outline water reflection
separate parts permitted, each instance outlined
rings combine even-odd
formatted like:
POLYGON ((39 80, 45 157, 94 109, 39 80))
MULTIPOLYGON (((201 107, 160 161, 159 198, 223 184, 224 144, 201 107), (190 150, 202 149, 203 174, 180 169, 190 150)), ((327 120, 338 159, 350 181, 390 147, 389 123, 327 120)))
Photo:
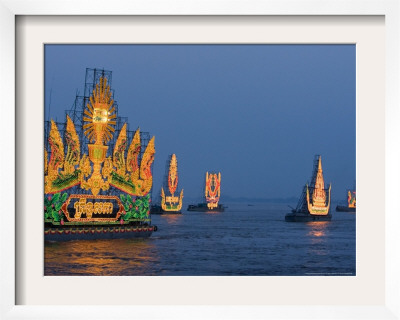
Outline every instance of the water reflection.
POLYGON ((109 276, 116 275, 143 275, 150 266, 158 261, 158 254, 153 242, 148 239, 119 239, 111 240, 107 240, 78 241, 58 242, 46 242, 44 250, 45 268, 44 275, 105 275, 109 276))
POLYGON ((307 236, 311 238, 312 242, 313 240, 317 241, 322 240, 318 238, 321 238, 325 236, 326 236, 326 231, 329 224, 329 222, 325 221, 322 221, 318 222, 311 222, 307 223, 308 228, 309 226, 309 232, 308 230, 307 236))
POLYGON ((164 214, 160 216, 164 219, 165 219, 165 221, 169 224, 173 224, 178 221, 179 221, 179 220, 182 216, 182 214, 164 214))
POLYGON ((205 211, 204 213, 207 215, 214 215, 216 216, 221 214, 224 212, 218 211, 205 211))
POLYGON ((241 204, 236 206, 232 204, 226 213, 199 213, 185 212, 181 215, 152 215, 153 223, 159 229, 148 239, 81 241, 45 243, 45 275, 69 275, 174 276, 203 276, 252 275, 256 276, 331 275, 355 275, 356 255, 355 245, 356 241, 355 215, 344 213, 330 222, 288 223, 283 220, 286 210, 286 204, 281 206, 266 204, 258 205, 250 215, 246 205, 241 204))

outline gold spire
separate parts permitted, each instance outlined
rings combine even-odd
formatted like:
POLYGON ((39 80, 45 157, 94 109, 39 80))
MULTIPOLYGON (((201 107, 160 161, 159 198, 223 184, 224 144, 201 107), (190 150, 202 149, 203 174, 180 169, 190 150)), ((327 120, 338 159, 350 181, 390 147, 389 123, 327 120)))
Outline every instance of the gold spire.
POLYGON ((177 158, 175 154, 172 154, 169 166, 168 177, 168 188, 171 195, 166 196, 163 187, 161 190, 161 206, 164 211, 175 212, 180 211, 182 207, 183 189, 181 191, 179 197, 174 195, 178 184, 177 158))
POLYGON ((329 185, 329 190, 325 191, 324 179, 323 176, 322 163, 321 156, 319 156, 318 161, 318 167, 316 175, 315 183, 314 187, 312 194, 311 200, 310 202, 309 190, 307 185, 307 192, 306 196, 308 205, 308 209, 311 214, 315 214, 324 215, 328 214, 330 205, 330 191, 331 187, 329 185), (328 195, 328 201, 326 200, 328 195))
POLYGON ((112 186, 128 194, 136 196, 146 196, 152 187, 152 177, 151 166, 154 160, 155 149, 153 136, 148 144, 139 166, 138 160, 141 149, 139 128, 136 132, 126 157, 125 153, 128 141, 126 123, 123 127, 116 142, 115 148, 112 156, 106 157, 108 148, 107 143, 113 137, 116 114, 114 102, 111 98, 111 92, 106 78, 101 78, 96 86, 85 108, 83 119, 85 123, 83 127, 85 135, 92 144, 88 144, 88 155, 80 153, 80 142, 75 130, 75 126, 71 119, 67 116, 66 137, 67 153, 64 157, 64 146, 55 122, 51 120, 51 128, 49 136, 49 144, 51 149, 50 160, 45 162, 45 193, 55 193, 79 184, 82 189, 91 190, 93 196, 97 196, 101 190, 106 191, 112 186), (59 172, 59 168, 64 168, 64 172, 59 172))
POLYGON ((113 107, 114 102, 111 98, 110 86, 107 83, 107 78, 100 78, 99 84, 96 84, 96 87, 93 91, 90 101, 86 106, 83 119, 86 124, 82 127, 85 129, 85 134, 91 142, 93 142, 97 145, 101 145, 108 142, 112 137, 112 133, 116 130, 112 127, 117 124, 114 119, 118 116, 115 113, 115 107, 113 107))
POLYGON ((177 159, 175 154, 173 154, 171 158, 169 169, 168 178, 168 184, 169 190, 172 196, 174 196, 174 193, 176 190, 178 182, 177 167, 177 159))

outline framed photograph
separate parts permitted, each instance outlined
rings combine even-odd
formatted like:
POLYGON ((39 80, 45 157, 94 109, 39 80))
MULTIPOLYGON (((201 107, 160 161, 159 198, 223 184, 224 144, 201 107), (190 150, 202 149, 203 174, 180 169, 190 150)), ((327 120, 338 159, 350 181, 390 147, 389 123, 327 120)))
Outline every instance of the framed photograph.
MULTIPOLYGON (((94 1, 84 1, 69 11, 59 4, 45 4, 35 1, 21 1, 16 4, 4 0, 1 7, 1 70, 3 105, 2 144, 6 150, 15 150, 2 157, 2 190, 5 215, 1 217, 3 226, 1 247, 2 293, 2 315, 5 319, 20 318, 56 319, 61 318, 124 318, 134 314, 136 318, 279 318, 287 319, 316 317, 398 319, 399 281, 397 271, 399 267, 397 202, 400 154, 397 145, 399 134, 399 53, 398 5, 390 1, 372 1, 367 9, 360 1, 350 1, 345 8, 339 1, 309 2, 288 6, 287 2, 273 3, 264 0, 251 5, 242 2, 231 4, 217 3, 212 6, 195 1, 190 1, 191 7, 173 0, 154 7, 151 3, 115 4, 111 7, 98 7, 94 1), (168 274, 164 276, 124 274, 105 276, 72 273, 67 277, 56 267, 46 272, 46 245, 43 249, 43 220, 37 218, 43 207, 43 194, 47 181, 43 181, 43 130, 49 91, 45 89, 47 60, 52 54, 56 64, 69 64, 71 46, 83 55, 87 47, 100 49, 115 46, 176 46, 180 48, 207 46, 344 46, 352 48, 355 59, 355 115, 357 198, 356 240, 356 272, 350 275, 284 273, 270 276, 251 274, 226 276, 219 274, 168 274)), ((333 83, 329 94, 347 94, 333 83)), ((117 215, 119 225, 123 226, 126 222, 117 215)), ((50 188, 47 196, 49 200, 55 192, 50 188)), ((339 122, 336 131, 344 130, 339 122)), ((69 215, 67 204, 63 214, 69 215)), ((221 179, 216 174, 214 184, 221 179)), ((75 88, 82 83, 72 83, 75 88)), ((61 219, 59 224, 69 223, 61 219)), ((127 59, 135 57, 125 54, 127 59)))

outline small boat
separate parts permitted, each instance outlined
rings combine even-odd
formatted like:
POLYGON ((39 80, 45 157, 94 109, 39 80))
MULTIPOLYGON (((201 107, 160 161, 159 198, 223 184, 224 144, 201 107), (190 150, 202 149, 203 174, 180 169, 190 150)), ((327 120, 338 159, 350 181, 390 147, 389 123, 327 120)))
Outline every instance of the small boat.
POLYGON ((219 204, 218 206, 211 209, 207 206, 207 203, 200 203, 196 205, 189 205, 187 209, 187 211, 207 212, 224 212, 225 207, 223 205, 219 204))
POLYGON ((337 205, 336 210, 338 212, 356 212, 356 193, 357 192, 348 190, 348 197, 347 202, 348 200, 348 205, 346 206, 337 205))
POLYGON ((325 189, 322 167, 321 156, 317 155, 314 160, 314 164, 310 187, 306 184, 303 189, 303 191, 298 203, 297 207, 285 216, 285 221, 292 222, 328 221, 330 221, 332 217, 330 213, 331 189, 331 185, 325 189))
POLYGON ((210 173, 206 172, 205 195, 205 203, 200 203, 196 205, 189 205, 187 209, 188 211, 209 212, 223 212, 225 207, 221 204, 219 204, 220 196, 221 173, 210 173))
POLYGON ((151 214, 181 214, 182 203, 183 195, 183 188, 180 193, 179 197, 174 195, 178 185, 178 180, 177 159, 175 154, 171 154, 167 162, 166 169, 166 174, 164 178, 164 185, 161 190, 161 205, 153 205, 151 208, 151 214), (165 186, 169 194, 165 194, 164 187, 165 186))

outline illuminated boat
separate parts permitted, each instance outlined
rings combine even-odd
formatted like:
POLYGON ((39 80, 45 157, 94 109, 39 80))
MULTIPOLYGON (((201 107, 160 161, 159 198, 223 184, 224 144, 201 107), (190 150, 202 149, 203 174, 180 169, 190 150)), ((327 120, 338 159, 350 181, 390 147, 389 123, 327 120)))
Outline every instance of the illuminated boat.
POLYGON ((348 191, 348 197, 347 202, 348 200, 348 204, 347 206, 343 206, 337 205, 336 210, 336 211, 341 212, 356 212, 356 193, 354 190, 353 192, 349 190, 348 191))
POLYGON ((175 154, 171 154, 167 163, 166 167, 167 174, 166 172, 165 178, 164 185, 167 186, 170 193, 166 195, 164 190, 164 186, 161 189, 161 205, 153 205, 151 208, 151 214, 181 214, 183 195, 183 188, 180 193, 179 197, 174 195, 178 185, 178 180, 177 159, 175 154))
POLYGON ((326 221, 330 221, 332 217, 330 212, 331 190, 331 185, 325 189, 322 167, 321 156, 317 155, 314 160, 313 172, 310 186, 305 185, 297 206, 291 213, 286 214, 285 220, 289 222, 326 221))
POLYGON ((206 172, 205 195, 205 203, 200 203, 196 205, 189 205, 187 209, 188 211, 211 212, 223 212, 225 207, 221 204, 219 204, 220 197, 221 175, 220 173, 210 173, 206 172))
POLYGON ((118 131, 117 110, 107 78, 102 76, 97 78, 90 96, 85 101, 83 112, 77 112, 84 118, 77 127, 68 114, 64 128, 64 142, 61 136, 57 124, 51 120, 44 152, 44 240, 55 241, 149 237, 158 227, 151 225, 149 214, 149 192, 152 186, 152 176, 151 167, 155 155, 154 136, 149 142, 142 153, 141 136, 139 129, 134 133, 132 141, 129 137, 126 122, 118 131), (114 142, 113 152, 109 149, 108 142, 114 142), (114 137, 114 133, 119 133, 118 138, 114 137), (131 140, 128 150, 126 150, 129 140, 131 140))

